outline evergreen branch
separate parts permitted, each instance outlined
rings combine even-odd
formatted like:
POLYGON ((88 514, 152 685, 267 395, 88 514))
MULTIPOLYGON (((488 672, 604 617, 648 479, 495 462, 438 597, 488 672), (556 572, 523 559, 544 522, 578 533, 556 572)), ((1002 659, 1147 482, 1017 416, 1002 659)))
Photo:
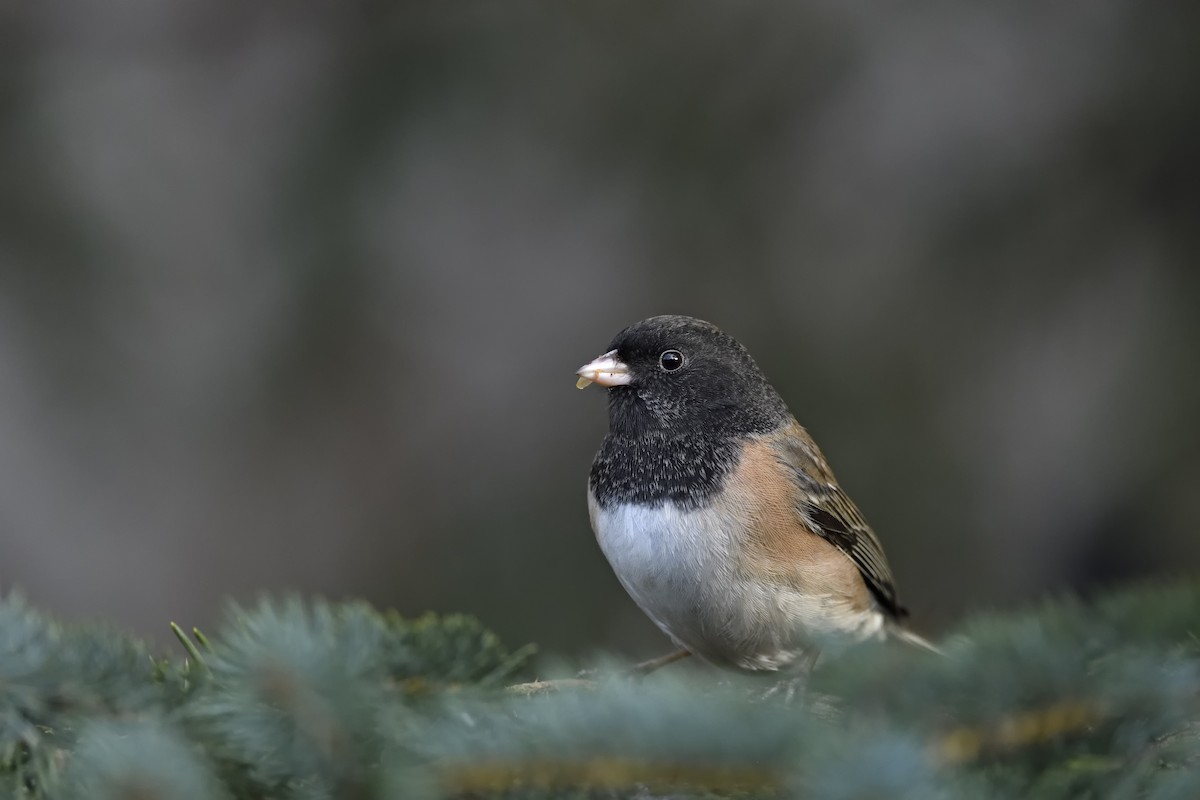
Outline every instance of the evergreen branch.
POLYGON ((594 680, 583 678, 564 678, 566 679, 538 680, 508 686, 504 689, 509 694, 528 697, 547 694, 565 690, 581 690, 588 691, 595 690, 599 684, 594 680))
POLYGON ((207 651, 211 652, 213 648, 209 640, 205 636, 199 628, 193 626, 192 630, 192 634, 195 638, 198 644, 207 651))
POLYGON ((684 789, 701 790, 718 793, 775 793, 788 782, 785 774, 752 766, 714 765, 699 763, 671 763, 630 758, 604 757, 573 761, 544 760, 519 762, 497 760, 446 765, 436 772, 445 791, 454 796, 487 793, 505 793, 516 787, 540 790, 583 789, 605 791, 636 790, 653 793, 684 789))
MULTIPOLYGON (((172 621, 168 624, 171 631, 181 643, 193 663, 200 665, 204 665, 204 659, 198 648, 176 622, 172 621)), ((198 629, 193 628, 193 632, 199 637, 199 633, 198 629)), ((211 650, 211 646, 205 649, 211 650)))
POLYGON ((965 726, 951 731, 940 738, 934 746, 935 756, 944 763, 958 764, 977 760, 985 755, 998 754, 1057 740, 1065 736, 1083 732, 1106 719, 1102 704, 1090 701, 1063 701, 1047 708, 1015 714, 1003 718, 991 726, 965 726))
POLYGON ((928 659, 907 648, 863 645, 817 667, 799 705, 787 708, 759 700, 764 685, 721 673, 668 670, 645 680, 629 680, 628 670, 603 668, 589 676, 503 685, 530 657, 531 647, 510 651, 476 621, 458 615, 410 620, 354 603, 267 599, 248 609, 233 607, 213 639, 172 626, 186 656, 173 660, 153 657, 138 641, 101 627, 65 626, 30 609, 18 596, 0 597, 0 795, 28 798, 105 797, 287 798, 484 796, 520 792, 557 796, 594 792, 633 799, 651 792, 901 798, 1122 796, 1159 799, 1200 796, 1200 651, 1200 583, 1125 589, 1088 604, 1069 599, 1046 603, 1024 614, 978 617, 945 641, 946 658, 928 659))

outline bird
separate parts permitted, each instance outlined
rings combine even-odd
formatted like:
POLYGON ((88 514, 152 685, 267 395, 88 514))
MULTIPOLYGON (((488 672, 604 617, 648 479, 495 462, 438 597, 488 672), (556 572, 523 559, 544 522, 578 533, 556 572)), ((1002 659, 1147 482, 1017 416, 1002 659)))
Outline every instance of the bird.
POLYGON ((645 614, 682 650, 716 666, 746 673, 771 674, 810 671, 822 652, 837 651, 864 640, 894 638, 937 652, 938 648, 903 625, 908 613, 898 600, 895 581, 878 537, 839 484, 826 459, 742 344, 713 324, 690 316, 662 315, 640 321, 617 333, 603 353, 577 370, 579 389, 595 383, 608 391, 608 430, 592 463, 588 480, 588 515, 598 543, 620 583, 645 614))

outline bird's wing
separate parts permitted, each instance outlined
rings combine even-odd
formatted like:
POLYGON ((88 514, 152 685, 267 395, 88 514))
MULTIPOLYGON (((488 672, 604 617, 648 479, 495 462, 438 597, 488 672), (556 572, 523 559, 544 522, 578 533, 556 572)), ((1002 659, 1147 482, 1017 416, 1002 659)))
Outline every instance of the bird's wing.
POLYGON ((796 424, 789 430, 788 435, 776 440, 777 451, 785 464, 790 468, 797 487, 797 511, 812 530, 840 550, 854 562, 875 599, 886 613, 897 619, 907 616, 907 610, 898 604, 893 577, 880 541, 849 497, 842 491, 820 452, 803 428, 796 424))

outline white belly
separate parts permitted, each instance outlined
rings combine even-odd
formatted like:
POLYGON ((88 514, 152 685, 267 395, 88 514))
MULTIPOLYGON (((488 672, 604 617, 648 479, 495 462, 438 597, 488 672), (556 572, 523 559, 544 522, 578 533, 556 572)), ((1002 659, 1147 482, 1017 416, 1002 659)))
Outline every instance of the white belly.
POLYGON ((880 632, 884 619, 876 612, 850 614, 830 606, 831 598, 803 594, 782 584, 766 582, 744 574, 739 557, 744 533, 708 510, 682 510, 669 503, 658 506, 620 505, 601 510, 589 494, 589 510, 598 541, 620 582, 645 613, 680 646, 715 664, 749 670, 774 670, 785 668, 813 646, 827 647, 829 638, 858 640, 880 632))

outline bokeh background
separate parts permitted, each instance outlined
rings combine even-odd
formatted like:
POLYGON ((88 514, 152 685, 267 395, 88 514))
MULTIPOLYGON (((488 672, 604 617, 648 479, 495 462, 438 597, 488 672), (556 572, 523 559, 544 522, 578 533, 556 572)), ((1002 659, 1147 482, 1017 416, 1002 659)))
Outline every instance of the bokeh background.
POLYGON ((283 589, 363 598, 404 611, 473 611, 511 642, 538 641, 550 653, 662 653, 666 643, 623 594, 591 538, 584 503, 585 473, 606 425, 602 391, 576 392, 573 371, 627 324, 654 313, 688 313, 715 321, 746 343, 818 441, 884 541, 918 628, 936 634, 975 609, 1016 607, 1042 595, 1200 569, 1200 90, 1200 5, 1119 0, 1001 4, 806 2, 235 2, 231 0, 59 0, 0 5, 0 582, 71 618, 103 617, 161 640, 168 620, 206 626, 226 599, 283 589))

